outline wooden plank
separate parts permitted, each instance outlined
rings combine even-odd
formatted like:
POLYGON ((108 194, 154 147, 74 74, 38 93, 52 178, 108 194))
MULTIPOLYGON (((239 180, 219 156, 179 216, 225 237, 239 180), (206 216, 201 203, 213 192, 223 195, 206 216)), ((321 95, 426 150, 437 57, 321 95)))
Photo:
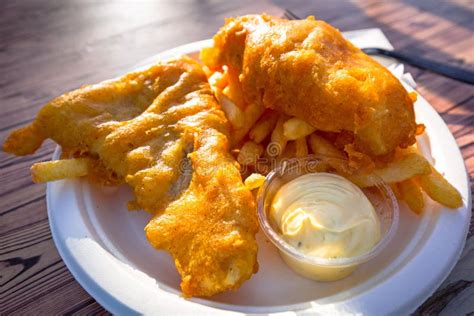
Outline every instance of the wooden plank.
MULTIPOLYGON (((387 35, 395 47, 469 67, 474 66, 474 18, 474 2, 469 0, 381 2, 373 0, 351 1, 306 0, 295 2, 276 0, 272 3, 265 1, 168 1, 116 2, 92 1, 0 1, 0 111, 0 142, 14 129, 31 121, 41 105, 58 95, 87 83, 100 81, 123 73, 141 60, 167 48, 210 37, 222 24, 224 17, 266 11, 277 14, 282 11, 273 6, 287 7, 300 16, 312 15, 325 20, 344 30, 379 26, 387 35)), ((2 301, 0 314, 108 314, 105 310, 79 286, 63 264, 52 242, 48 226, 44 196, 45 186, 32 184, 28 168, 33 162, 50 159, 55 145, 48 141, 34 156, 17 158, 0 152, 0 282, 2 286, 2 301)), ((461 149, 471 181, 474 177, 474 87, 407 66, 418 82, 418 90, 440 113, 455 137, 461 149)), ((474 225, 471 226, 465 253, 450 276, 435 294, 419 308, 418 313, 466 314, 474 303, 471 295, 474 291, 469 265, 473 261, 474 225)))

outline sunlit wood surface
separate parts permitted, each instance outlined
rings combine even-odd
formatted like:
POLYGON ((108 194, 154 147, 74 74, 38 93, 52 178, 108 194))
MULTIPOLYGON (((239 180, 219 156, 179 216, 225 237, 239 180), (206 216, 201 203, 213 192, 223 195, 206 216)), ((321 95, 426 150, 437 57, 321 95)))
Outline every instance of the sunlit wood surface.
MULTIPOLYGON (((11 130, 31 121, 42 104, 54 97, 86 83, 93 83, 120 74, 145 58, 169 48, 186 43, 211 37, 223 22, 225 16, 265 12, 280 14, 286 6, 300 16, 314 15, 329 22, 343 30, 377 27, 382 29, 396 48, 467 67, 474 68, 474 4, 473 0, 434 1, 419 0, 393 1, 279 1, 273 2, 249 0, 226 1, 59 1, 0 1, 0 142, 11 130)), ((33 162, 46 160, 51 157, 54 146, 50 141, 33 156, 18 158, 0 153, 0 299, 0 314, 63 314, 107 313, 74 279, 62 261, 54 245, 48 225, 45 198, 45 186, 32 183, 28 169, 33 162)), ((474 176, 474 87, 423 71, 408 67, 418 84, 418 91, 436 108, 450 128, 461 149, 472 181, 474 176)), ((417 310, 424 314, 463 314, 474 311, 474 225, 471 226, 464 254, 450 276, 426 303, 417 310)))

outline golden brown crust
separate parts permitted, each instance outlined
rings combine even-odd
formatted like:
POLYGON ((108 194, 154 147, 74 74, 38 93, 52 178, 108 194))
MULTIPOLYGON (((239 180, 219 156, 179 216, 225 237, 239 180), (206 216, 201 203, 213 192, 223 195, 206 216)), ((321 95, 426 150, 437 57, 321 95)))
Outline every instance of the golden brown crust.
POLYGON ((185 296, 209 296, 227 289, 236 289, 256 271, 257 265, 254 257, 257 251, 254 236, 258 228, 255 213, 255 204, 251 193, 244 187, 235 161, 228 153, 228 139, 221 134, 210 129, 194 141, 195 151, 189 155, 192 177, 189 187, 179 199, 171 203, 163 215, 156 215, 145 228, 148 239, 155 247, 165 249, 173 255, 177 267, 182 277, 182 289, 185 296))
POLYGON ((291 21, 265 15, 251 15, 226 20, 226 25, 214 36, 214 61, 210 62, 211 67, 229 66, 230 70, 239 73, 242 91, 247 103, 257 102, 262 105, 306 120, 319 130, 332 132, 351 131, 355 134, 354 145, 356 150, 372 156, 384 155, 389 153, 399 146, 405 147, 414 143, 416 127, 412 100, 398 80, 387 70, 343 38, 340 32, 323 21, 318 21, 311 17, 305 20, 291 21))
POLYGON ((62 146, 62 157, 88 157, 90 180, 108 184, 128 183, 134 190, 136 200, 129 203, 130 208, 141 208, 155 215, 153 219, 147 226, 146 233, 150 243, 156 247, 170 252, 182 277, 182 288, 184 296, 210 296, 223 291, 237 288, 256 271, 257 246, 255 236, 258 229, 254 199, 250 191, 243 185, 237 164, 229 153, 227 136, 228 122, 212 94, 200 65, 187 57, 155 65, 145 70, 125 75, 118 79, 80 88, 55 99, 43 107, 32 124, 11 134, 4 145, 5 150, 17 154, 31 154, 39 147, 44 139, 51 138, 62 146))

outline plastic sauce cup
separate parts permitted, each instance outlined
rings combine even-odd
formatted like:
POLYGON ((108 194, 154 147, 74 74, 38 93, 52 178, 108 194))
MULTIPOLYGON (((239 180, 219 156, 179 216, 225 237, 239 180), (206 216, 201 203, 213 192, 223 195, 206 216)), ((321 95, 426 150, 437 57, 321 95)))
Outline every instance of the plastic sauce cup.
POLYGON ((264 185, 259 190, 257 200, 258 216, 261 227, 268 239, 277 247, 282 258, 289 267, 299 274, 307 278, 319 281, 333 281, 347 277, 361 264, 366 262, 377 256, 388 244, 395 234, 398 227, 399 217, 399 210, 398 203, 389 185, 375 175, 370 175, 372 181, 376 183, 373 187, 361 189, 372 204, 378 216, 381 227, 381 237, 379 241, 370 251, 354 257, 340 258, 324 258, 312 256, 302 252, 285 241, 279 232, 279 229, 269 216, 270 211, 274 196, 282 185, 304 174, 318 172, 329 172, 343 176, 331 166, 347 165, 347 161, 343 159, 320 156, 310 156, 303 158, 297 158, 284 161, 267 175, 264 185))

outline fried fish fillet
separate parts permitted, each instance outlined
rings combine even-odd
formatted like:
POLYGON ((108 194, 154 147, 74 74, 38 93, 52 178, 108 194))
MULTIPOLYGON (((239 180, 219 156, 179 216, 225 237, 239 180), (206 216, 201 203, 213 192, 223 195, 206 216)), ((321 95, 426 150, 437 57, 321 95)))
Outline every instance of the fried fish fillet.
POLYGON ((241 17, 227 19, 225 24, 214 37, 214 46, 201 54, 204 63, 211 69, 219 69, 226 66, 230 75, 239 79, 242 94, 247 104, 257 103, 267 108, 275 109, 288 115, 304 119, 320 131, 333 132, 348 131, 354 133, 354 141, 349 148, 371 156, 385 155, 393 151, 397 146, 405 147, 414 143, 416 126, 412 99, 397 79, 386 69, 346 40, 338 30, 323 21, 318 21, 311 17, 305 20, 290 21, 266 15, 249 15, 241 17))
POLYGON ((12 133, 4 143, 4 150, 17 155, 33 154, 48 137, 61 145, 63 157, 87 157, 90 162, 88 175, 92 180, 107 184, 127 183, 133 188, 136 200, 130 203, 129 208, 140 208, 152 213, 154 217, 145 229, 148 240, 154 247, 170 252, 182 277, 181 285, 184 296, 210 296, 223 291, 237 288, 257 270, 256 254, 257 248, 255 237, 258 228, 253 195, 243 184, 237 163, 229 153, 228 136, 228 122, 212 94, 200 65, 186 57, 158 64, 141 71, 130 73, 118 79, 80 88, 56 98, 42 108, 33 123, 12 133))

